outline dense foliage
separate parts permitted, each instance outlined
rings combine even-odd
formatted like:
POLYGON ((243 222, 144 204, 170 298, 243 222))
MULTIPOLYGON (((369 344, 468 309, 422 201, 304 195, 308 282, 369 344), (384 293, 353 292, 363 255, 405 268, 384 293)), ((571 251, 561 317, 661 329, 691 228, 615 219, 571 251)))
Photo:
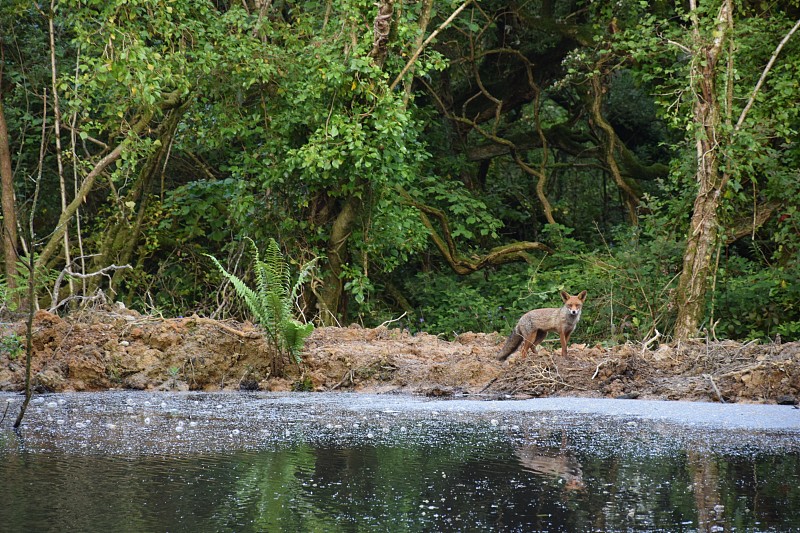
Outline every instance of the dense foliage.
POLYGON ((616 342, 696 334, 739 339, 766 338, 800 339, 800 271, 796 266, 800 242, 800 106, 799 2, 703 1, 686 9, 668 2, 566 0, 535 2, 424 0, 263 1, 183 0, 52 0, 49 5, 13 0, 0 4, 0 169, 3 175, 4 299, 9 310, 26 303, 20 292, 26 273, 11 260, 35 252, 41 305, 51 305, 52 282, 61 271, 69 275, 68 304, 79 305, 103 292, 145 312, 251 317, 224 282, 211 256, 237 280, 253 280, 260 270, 248 252, 247 238, 263 251, 273 239, 297 266, 319 259, 301 297, 305 318, 323 325, 358 321, 370 326, 398 319, 408 328, 450 335, 463 331, 507 331, 527 309, 559 304, 558 290, 588 290, 587 308, 574 342, 616 342))

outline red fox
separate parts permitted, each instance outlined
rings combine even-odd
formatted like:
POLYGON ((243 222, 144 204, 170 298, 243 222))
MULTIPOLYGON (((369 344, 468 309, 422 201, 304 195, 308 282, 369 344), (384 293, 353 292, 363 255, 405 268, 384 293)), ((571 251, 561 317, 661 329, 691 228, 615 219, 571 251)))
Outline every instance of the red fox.
POLYGON ((524 356, 529 349, 533 349, 544 340, 548 332, 558 332, 560 336, 562 357, 566 357, 569 339, 580 318, 583 304, 588 292, 584 290, 575 296, 571 296, 565 291, 561 291, 560 295, 565 304, 560 308, 548 308, 532 310, 523 315, 506 341, 498 356, 498 360, 504 360, 516 350, 522 342, 521 352, 524 356))

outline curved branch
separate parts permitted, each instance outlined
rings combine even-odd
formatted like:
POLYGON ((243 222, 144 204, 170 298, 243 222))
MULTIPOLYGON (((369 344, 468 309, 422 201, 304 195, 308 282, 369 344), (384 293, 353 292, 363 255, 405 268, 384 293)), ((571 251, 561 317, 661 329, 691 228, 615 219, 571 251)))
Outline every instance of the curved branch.
POLYGON ((495 117, 491 132, 482 127, 477 119, 469 119, 466 115, 467 100, 462 108, 462 116, 455 116, 444 110, 445 114, 452 120, 469 126, 487 139, 506 148, 522 171, 536 179, 535 191, 545 216, 549 224, 555 224, 552 207, 546 195, 545 190, 548 178, 546 170, 548 159, 548 142, 541 125, 539 112, 540 96, 541 92, 533 77, 533 67, 530 61, 518 51, 510 48, 501 48, 485 52, 481 55, 496 54, 507 54, 517 57, 525 66, 527 82, 531 92, 534 109, 534 120, 537 135, 542 152, 539 168, 535 168, 522 158, 520 154, 521 150, 511 141, 498 135, 497 129, 501 121, 504 101, 491 94, 483 83, 477 67, 473 67, 473 75, 480 92, 475 97, 481 95, 495 105, 494 113, 495 117))
POLYGON ((440 210, 422 203, 415 200, 404 190, 398 188, 398 191, 408 204, 419 210, 422 222, 428 230, 435 245, 454 272, 460 275, 466 275, 486 268, 493 267, 512 262, 528 260, 527 253, 534 251, 541 251, 552 254, 552 249, 542 243, 527 241, 517 242, 493 248, 482 256, 468 259, 461 255, 457 250, 446 214, 440 210), (435 217, 442 229, 441 235, 436 229, 430 217, 435 217))
POLYGON ((436 30, 432 32, 429 36, 417 49, 401 71, 394 80, 389 87, 389 91, 393 91, 414 64, 426 46, 466 8, 473 0, 465 0, 465 2, 451 14, 449 18, 442 23, 436 30))
POLYGON ((601 110, 603 89, 600 75, 596 75, 591 78, 592 96, 590 107, 594 121, 603 132, 606 140, 603 144, 605 161, 615 182, 623 194, 623 200, 627 209, 629 220, 633 226, 639 224, 636 210, 639 202, 639 196, 622 176, 615 155, 617 140, 616 132, 603 116, 601 110))
MULTIPOLYGON (((126 137, 109 153, 99 161, 86 176, 71 203, 63 210, 55 228, 49 237, 49 240, 43 249, 36 262, 37 268, 46 264, 51 257, 57 250, 66 229, 69 221, 86 198, 93 187, 95 181, 102 172, 119 158, 132 142, 132 138, 137 136, 144 132, 149 125, 154 115, 154 110, 147 110, 131 128, 126 137)), ((160 107, 164 110, 170 109, 181 102, 180 92, 176 91, 165 95, 160 107)))
POLYGON ((726 235, 725 245, 729 245, 741 238, 749 235, 753 235, 755 231, 771 218, 775 211, 783 207, 782 203, 775 201, 767 201, 754 206, 754 210, 753 214, 745 213, 734 218, 730 225, 729 230, 726 235))

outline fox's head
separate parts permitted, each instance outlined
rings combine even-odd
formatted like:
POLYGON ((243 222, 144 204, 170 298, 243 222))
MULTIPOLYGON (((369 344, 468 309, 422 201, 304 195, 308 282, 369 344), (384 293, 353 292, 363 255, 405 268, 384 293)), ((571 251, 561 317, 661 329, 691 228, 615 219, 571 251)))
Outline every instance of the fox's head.
POLYGON ((587 295, 587 291, 584 290, 574 297, 570 295, 565 291, 561 291, 560 295, 564 302, 564 306, 569 310, 569 314, 573 316, 579 316, 581 313, 582 307, 587 295))

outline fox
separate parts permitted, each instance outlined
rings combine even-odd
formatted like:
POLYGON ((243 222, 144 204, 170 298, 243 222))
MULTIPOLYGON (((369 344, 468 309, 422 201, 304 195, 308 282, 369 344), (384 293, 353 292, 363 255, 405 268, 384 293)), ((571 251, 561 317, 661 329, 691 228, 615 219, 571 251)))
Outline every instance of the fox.
POLYGON ((558 332, 560 336, 562 357, 566 357, 569 339, 579 320, 582 312, 582 308, 587 296, 588 291, 584 290, 578 294, 573 296, 564 291, 559 292, 564 304, 561 308, 547 308, 531 310, 521 317, 496 358, 502 361, 511 355, 522 344, 521 352, 524 356, 529 349, 536 351, 536 347, 544 340, 548 332, 558 332))

